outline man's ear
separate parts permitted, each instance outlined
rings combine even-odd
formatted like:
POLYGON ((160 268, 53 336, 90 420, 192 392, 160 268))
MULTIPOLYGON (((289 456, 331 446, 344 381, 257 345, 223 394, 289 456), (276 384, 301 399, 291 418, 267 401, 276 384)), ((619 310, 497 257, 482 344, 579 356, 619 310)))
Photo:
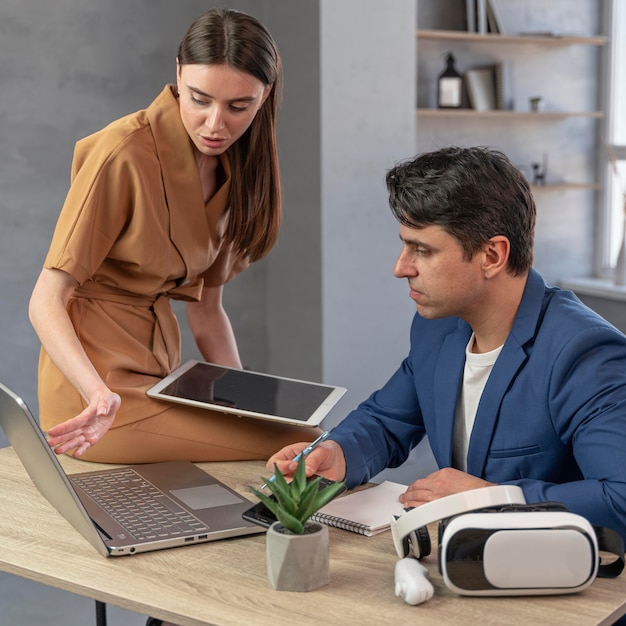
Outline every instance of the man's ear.
POLYGON ((507 237, 499 235, 493 237, 484 244, 483 253, 484 254, 483 267, 485 278, 491 278, 497 274, 506 267, 510 253, 510 242, 507 237))

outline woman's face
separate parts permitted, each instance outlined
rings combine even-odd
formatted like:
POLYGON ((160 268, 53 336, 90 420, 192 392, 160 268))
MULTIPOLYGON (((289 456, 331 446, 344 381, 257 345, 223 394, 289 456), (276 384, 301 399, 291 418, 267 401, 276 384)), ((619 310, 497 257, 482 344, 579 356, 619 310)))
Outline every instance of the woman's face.
POLYGON ((179 95, 180 113, 183 124, 193 143, 200 153, 209 156, 216 156, 224 152, 245 133, 260 108, 271 91, 271 85, 266 85, 250 74, 234 69, 226 64, 218 65, 206 65, 186 64, 177 66, 177 84, 179 95))

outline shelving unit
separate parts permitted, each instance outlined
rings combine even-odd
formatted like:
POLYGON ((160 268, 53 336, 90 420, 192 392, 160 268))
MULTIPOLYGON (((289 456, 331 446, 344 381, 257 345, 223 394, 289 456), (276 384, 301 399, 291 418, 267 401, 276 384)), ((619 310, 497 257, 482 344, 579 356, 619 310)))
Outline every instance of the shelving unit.
POLYGON ((531 112, 508 110, 498 110, 478 111, 469 108, 455 109, 447 109, 417 108, 417 115, 421 117, 442 117, 459 118, 464 117, 481 118, 507 118, 526 119, 536 121, 544 119, 547 120, 553 120, 562 119, 570 117, 583 117, 600 119, 604 117, 603 111, 561 111, 531 112))
MULTIPOLYGON (((553 123, 572 118, 585 118, 598 121, 604 117, 603 111, 595 110, 552 110, 535 112, 531 111, 500 109, 480 111, 469 108, 454 109, 417 107, 416 112, 417 120, 449 120, 451 124, 461 124, 460 130, 467 132, 467 124, 511 123, 510 133, 519 132, 520 125, 553 123)), ((607 44, 607 36, 585 36, 538 33, 507 35, 489 33, 485 34, 463 31, 423 29, 418 28, 416 32, 417 41, 429 41, 459 43, 471 46, 478 44, 485 50, 485 43, 490 48, 500 46, 544 46, 548 48, 575 46, 603 46, 607 44)), ((559 181, 533 187, 533 191, 539 193, 544 192, 587 190, 593 191, 601 189, 598 183, 563 182, 559 181)), ((454 125, 445 129, 446 134, 454 136, 454 125)))
POLYGON ((531 185, 532 192, 551 191, 587 190, 594 191, 600 189, 600 185, 596 183, 550 183, 542 185, 531 185))
POLYGON ((572 45, 591 45, 602 46, 607 44, 607 38, 603 36, 579 36, 552 34, 506 35, 494 34, 483 34, 470 32, 426 29, 417 29, 417 39, 427 39, 445 41, 485 42, 496 44, 532 44, 565 46, 572 45))

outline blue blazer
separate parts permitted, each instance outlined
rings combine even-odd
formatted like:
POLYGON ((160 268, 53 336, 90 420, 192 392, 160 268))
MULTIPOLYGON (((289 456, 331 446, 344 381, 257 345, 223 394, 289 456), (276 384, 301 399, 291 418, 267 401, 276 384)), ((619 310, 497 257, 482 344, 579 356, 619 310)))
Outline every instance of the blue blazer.
MULTIPOLYGON (((587 307, 572 292, 548 286, 534 269, 530 274, 515 321, 482 394, 469 444, 467 463, 468 473, 494 483, 520 485, 528 502, 558 501, 595 524, 614 528, 626 538, 626 336, 587 307)), ((451 466, 455 410, 463 373, 466 346, 472 333, 470 326, 457 318, 426 320, 416 314, 412 323, 410 353, 390 380, 333 429, 330 437, 341 445, 347 461, 347 485, 351 487, 366 481, 387 467, 396 467, 405 461, 410 451, 426 434, 439 468, 451 466)))

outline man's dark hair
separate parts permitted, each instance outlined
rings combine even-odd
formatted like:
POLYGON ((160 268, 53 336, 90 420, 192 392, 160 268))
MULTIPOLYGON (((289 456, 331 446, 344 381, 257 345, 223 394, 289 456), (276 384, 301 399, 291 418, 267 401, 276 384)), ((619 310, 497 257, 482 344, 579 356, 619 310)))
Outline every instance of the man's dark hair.
POLYGON ((448 147, 443 149, 420 155, 412 160, 398 164, 387 173, 386 182, 389 193, 389 204, 394 215, 401 224, 415 229, 436 224, 459 241, 468 261, 491 238, 498 235, 507 237, 510 243, 508 270, 512 275, 522 275, 532 268, 536 207, 527 180, 502 152, 484 147, 448 147))

